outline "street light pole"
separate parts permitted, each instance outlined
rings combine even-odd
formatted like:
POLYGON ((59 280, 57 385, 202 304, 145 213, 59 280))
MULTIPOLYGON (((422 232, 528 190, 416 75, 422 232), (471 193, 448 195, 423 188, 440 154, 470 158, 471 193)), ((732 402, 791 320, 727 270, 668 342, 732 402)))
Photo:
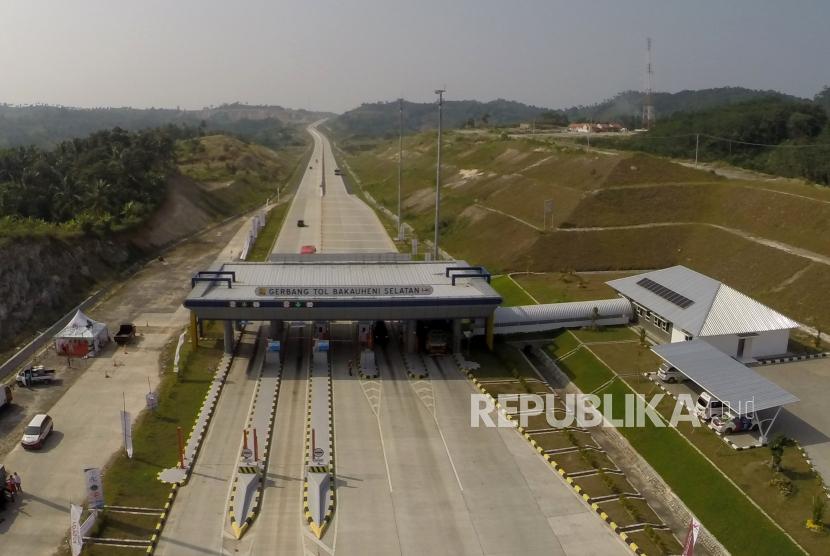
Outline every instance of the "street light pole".
POLYGON ((435 216, 434 242, 433 257, 434 261, 439 259, 439 225, 440 203, 440 189, 441 167, 441 149, 442 119, 443 93, 447 91, 444 89, 438 89, 434 91, 438 96, 438 131, 437 154, 436 181, 435 216))
POLYGON ((402 241, 403 239, 403 228, 401 204, 402 171, 402 144, 403 122, 403 98, 399 98, 399 148, 398 181, 397 217, 398 219, 398 235, 397 240, 402 241))

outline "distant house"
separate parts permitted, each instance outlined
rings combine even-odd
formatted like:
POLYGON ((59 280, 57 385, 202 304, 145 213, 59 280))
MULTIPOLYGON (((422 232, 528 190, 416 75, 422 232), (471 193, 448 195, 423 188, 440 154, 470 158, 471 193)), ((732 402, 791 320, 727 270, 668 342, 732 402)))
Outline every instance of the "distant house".
POLYGON ((595 123, 577 122, 569 124, 568 129, 569 132, 584 133, 600 133, 619 132, 624 130, 621 125, 614 123, 595 123))
POLYGON ((683 266, 674 267, 610 281, 607 284, 631 302, 635 319, 650 336, 661 343, 678 342, 700 338, 728 355, 744 361, 787 353, 790 330, 798 327, 798 323, 755 300, 720 282, 683 266))

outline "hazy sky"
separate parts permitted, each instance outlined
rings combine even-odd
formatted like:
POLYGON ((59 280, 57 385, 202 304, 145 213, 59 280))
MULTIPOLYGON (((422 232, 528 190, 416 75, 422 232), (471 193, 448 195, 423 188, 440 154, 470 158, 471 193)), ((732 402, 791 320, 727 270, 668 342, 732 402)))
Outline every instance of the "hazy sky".
POLYGON ((711 0, 503 0, 293 0, 0 0, 0 101, 15 103, 41 102, 79 106, 200 107, 235 100, 342 112, 363 102, 403 97, 416 101, 432 100, 434 88, 446 85, 448 98, 489 100, 500 97, 556 108, 599 101, 620 91, 643 87, 646 37, 652 36, 655 90, 667 91, 728 85, 775 89, 810 98, 830 81, 830 1, 711 0))

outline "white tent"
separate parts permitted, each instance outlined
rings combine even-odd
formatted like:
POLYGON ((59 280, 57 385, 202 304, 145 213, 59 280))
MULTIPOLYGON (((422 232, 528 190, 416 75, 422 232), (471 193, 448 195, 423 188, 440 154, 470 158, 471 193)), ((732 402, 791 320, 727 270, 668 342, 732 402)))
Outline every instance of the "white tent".
POLYGON ((57 353, 64 356, 81 357, 85 356, 90 352, 98 351, 109 342, 110 338, 106 324, 92 320, 79 309, 70 321, 55 337, 55 345, 57 353))

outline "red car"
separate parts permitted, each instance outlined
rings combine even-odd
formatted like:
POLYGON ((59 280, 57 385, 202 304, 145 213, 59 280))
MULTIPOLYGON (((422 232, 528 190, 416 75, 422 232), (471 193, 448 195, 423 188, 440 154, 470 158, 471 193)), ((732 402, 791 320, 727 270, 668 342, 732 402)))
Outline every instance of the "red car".
POLYGON ((315 246, 311 245, 304 245, 306 246, 302 246, 300 250, 300 254, 306 255, 308 254, 312 254, 316 253, 317 250, 315 246))

